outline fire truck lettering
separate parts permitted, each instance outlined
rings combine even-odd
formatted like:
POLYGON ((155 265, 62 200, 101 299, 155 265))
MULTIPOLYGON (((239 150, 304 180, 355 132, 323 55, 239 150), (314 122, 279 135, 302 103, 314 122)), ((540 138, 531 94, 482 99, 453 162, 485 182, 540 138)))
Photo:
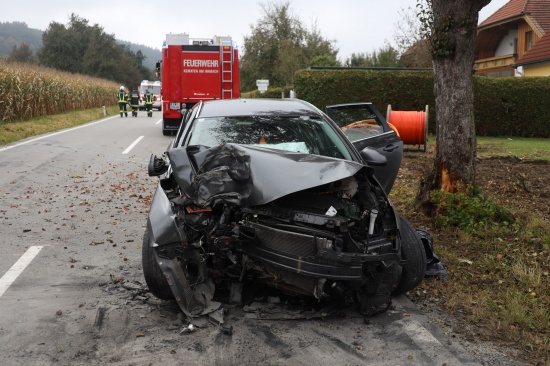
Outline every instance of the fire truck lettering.
POLYGON ((183 62, 183 66, 186 67, 218 67, 219 65, 219 61, 217 60, 209 60, 189 59, 184 59, 183 62))

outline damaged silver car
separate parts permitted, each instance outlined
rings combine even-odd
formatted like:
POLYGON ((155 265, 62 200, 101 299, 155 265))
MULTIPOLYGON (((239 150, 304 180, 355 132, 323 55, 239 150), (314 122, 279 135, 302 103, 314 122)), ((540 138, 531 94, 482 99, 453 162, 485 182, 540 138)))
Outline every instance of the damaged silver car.
POLYGON ((225 302, 245 304, 247 300, 246 292, 261 288, 273 289, 287 297, 306 297, 321 303, 334 301, 356 305, 365 316, 372 315, 388 308, 392 296, 414 289, 424 278, 428 262, 434 260, 431 238, 425 231, 422 235, 397 213, 388 196, 398 171, 404 144, 370 103, 330 106, 325 113, 301 100, 238 99, 200 102, 184 116, 184 122, 167 151, 160 157, 152 156, 148 167, 149 175, 160 178, 149 212, 142 252, 143 273, 150 291, 160 299, 174 299, 189 318, 211 313, 225 302), (349 124, 350 118, 363 123, 349 124))

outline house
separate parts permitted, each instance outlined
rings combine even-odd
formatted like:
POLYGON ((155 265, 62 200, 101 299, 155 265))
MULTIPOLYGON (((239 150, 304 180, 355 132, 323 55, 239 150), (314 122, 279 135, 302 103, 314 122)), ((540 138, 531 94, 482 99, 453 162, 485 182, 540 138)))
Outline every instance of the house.
POLYGON ((479 24, 476 42, 476 54, 474 66, 477 75, 498 76, 550 76, 550 0, 511 0, 485 20, 479 24))

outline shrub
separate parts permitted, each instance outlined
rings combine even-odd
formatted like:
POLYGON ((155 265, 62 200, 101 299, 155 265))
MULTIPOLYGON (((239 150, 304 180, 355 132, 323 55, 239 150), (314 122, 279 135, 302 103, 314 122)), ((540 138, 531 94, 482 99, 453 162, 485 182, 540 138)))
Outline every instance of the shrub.
POLYGON ((443 227, 450 226, 454 226, 471 233, 484 228, 496 228, 504 230, 513 230, 517 225, 517 220, 514 216, 508 209, 497 204, 494 198, 483 194, 479 187, 471 185, 465 193, 452 193, 435 190, 431 192, 432 201, 438 209, 437 224, 443 227))

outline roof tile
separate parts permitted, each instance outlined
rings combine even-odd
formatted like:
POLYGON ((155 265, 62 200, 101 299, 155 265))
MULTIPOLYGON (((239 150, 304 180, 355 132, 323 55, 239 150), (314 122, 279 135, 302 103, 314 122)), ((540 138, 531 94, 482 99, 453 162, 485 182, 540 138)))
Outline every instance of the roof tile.
POLYGON ((478 25, 481 27, 507 19, 516 16, 522 15, 525 11, 526 3, 530 0, 511 0, 503 6, 481 23, 478 25))
POLYGON ((525 53, 515 64, 517 66, 521 66, 527 64, 550 60, 550 32, 547 32, 538 42, 534 44, 532 48, 525 53))

